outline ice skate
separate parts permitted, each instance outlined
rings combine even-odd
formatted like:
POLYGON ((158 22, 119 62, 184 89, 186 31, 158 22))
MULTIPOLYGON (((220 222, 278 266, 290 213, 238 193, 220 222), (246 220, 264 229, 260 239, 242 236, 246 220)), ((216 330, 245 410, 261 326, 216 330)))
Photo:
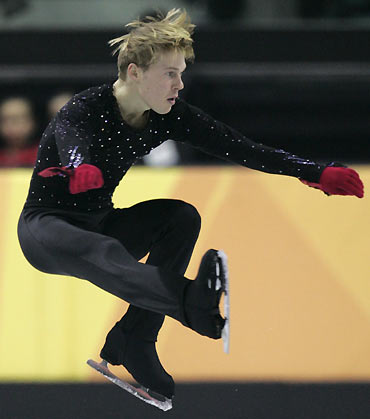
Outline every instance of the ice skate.
POLYGON ((136 397, 143 401, 160 409, 164 411, 170 410, 172 407, 172 399, 153 392, 149 389, 139 385, 136 386, 125 381, 119 378, 109 370, 107 361, 103 360, 99 363, 93 360, 89 359, 87 362, 87 364, 112 382, 136 397))
POLYGON ((184 309, 184 316, 188 324, 188 326, 200 334, 215 339, 223 338, 225 352, 229 353, 229 333, 230 329, 229 320, 229 286, 228 279, 227 258, 224 252, 211 249, 204 253, 196 279, 189 283, 185 296, 184 309), (220 307, 220 301, 223 294, 224 296, 224 317, 221 316, 220 307))
POLYGON ((173 405, 171 400, 174 395, 174 382, 172 378, 165 370, 161 364, 157 354, 155 344, 158 332, 163 323, 164 316, 135 307, 131 305, 125 315, 112 329, 108 334, 100 355, 103 361, 99 363, 89 360, 88 364, 114 383, 142 400, 159 408, 167 410, 173 405), (108 363, 112 365, 122 365, 132 376, 139 385, 134 386, 116 377, 108 368, 108 363))
POLYGON ((228 354, 230 349, 230 297, 229 286, 228 271, 227 256, 222 250, 218 251, 218 255, 220 259, 220 268, 222 272, 223 278, 222 292, 224 296, 224 300, 223 304, 225 323, 222 332, 223 346, 224 352, 228 354))

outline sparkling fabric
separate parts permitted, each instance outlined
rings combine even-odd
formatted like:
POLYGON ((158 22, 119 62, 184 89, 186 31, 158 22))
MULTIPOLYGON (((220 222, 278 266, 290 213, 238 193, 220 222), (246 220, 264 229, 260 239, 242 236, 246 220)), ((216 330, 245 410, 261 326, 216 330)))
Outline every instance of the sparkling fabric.
POLYGON ((279 149, 275 149, 252 141, 236 130, 214 119, 201 110, 179 99, 168 114, 160 115, 151 110, 148 123, 143 130, 137 130, 131 127, 122 119, 117 102, 113 94, 113 84, 107 84, 90 88, 74 96, 59 112, 49 124, 42 137, 25 207, 37 206, 84 211, 90 211, 114 206, 112 202, 113 192, 126 172, 137 160, 168 139, 186 143, 205 152, 240 165, 265 172, 294 176, 312 182, 318 182, 324 166, 296 156, 279 149), (44 177, 38 176, 39 172, 51 166, 64 166, 77 167, 84 162, 101 168, 104 179, 104 187, 74 195, 70 194, 68 188, 68 178, 64 176, 44 177))

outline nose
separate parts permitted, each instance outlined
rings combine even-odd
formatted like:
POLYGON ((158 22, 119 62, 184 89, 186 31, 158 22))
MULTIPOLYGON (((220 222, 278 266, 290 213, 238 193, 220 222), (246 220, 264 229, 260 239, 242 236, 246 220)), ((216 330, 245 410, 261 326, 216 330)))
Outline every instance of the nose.
POLYGON ((184 88, 184 84, 182 80, 181 76, 179 76, 176 81, 175 88, 178 90, 182 90, 184 88))

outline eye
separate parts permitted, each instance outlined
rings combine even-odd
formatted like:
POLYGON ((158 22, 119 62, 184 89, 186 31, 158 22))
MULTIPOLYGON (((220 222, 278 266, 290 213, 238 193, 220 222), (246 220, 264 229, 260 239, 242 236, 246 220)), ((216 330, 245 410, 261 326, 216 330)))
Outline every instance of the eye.
POLYGON ((172 72, 168 72, 167 75, 172 78, 175 77, 176 73, 175 75, 175 72, 171 71, 172 72))

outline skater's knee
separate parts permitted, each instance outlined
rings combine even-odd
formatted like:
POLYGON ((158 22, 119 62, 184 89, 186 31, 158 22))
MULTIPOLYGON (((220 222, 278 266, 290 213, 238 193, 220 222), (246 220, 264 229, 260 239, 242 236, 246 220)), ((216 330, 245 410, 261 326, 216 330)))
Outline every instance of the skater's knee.
POLYGON ((195 233, 198 234, 200 230, 201 224, 201 217, 199 213, 196 208, 192 205, 184 201, 178 200, 177 202, 176 219, 177 223, 181 226, 184 231, 193 234, 195 233))

